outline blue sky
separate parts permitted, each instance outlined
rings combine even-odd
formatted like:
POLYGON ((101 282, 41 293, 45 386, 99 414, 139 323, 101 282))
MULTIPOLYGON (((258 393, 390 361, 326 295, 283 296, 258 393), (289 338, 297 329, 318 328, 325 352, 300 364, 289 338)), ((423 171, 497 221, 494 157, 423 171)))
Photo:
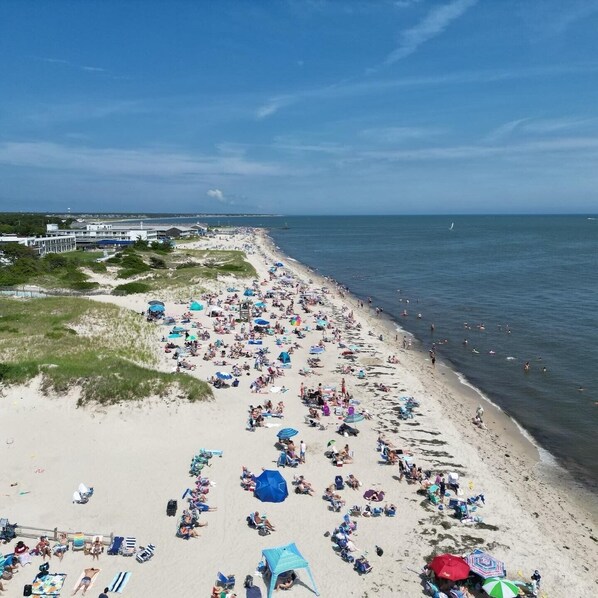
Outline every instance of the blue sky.
POLYGON ((0 210, 90 211, 267 212, 290 214, 412 214, 597 212, 598 200, 598 0, 335 0, 109 1, 50 1, 4 0, 0 6, 0 210))

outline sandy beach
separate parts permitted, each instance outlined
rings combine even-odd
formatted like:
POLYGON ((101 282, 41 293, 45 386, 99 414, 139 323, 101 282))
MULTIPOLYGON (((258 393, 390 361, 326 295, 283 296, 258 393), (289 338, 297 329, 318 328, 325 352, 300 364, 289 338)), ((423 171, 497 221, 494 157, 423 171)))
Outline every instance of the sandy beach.
MULTIPOLYGON (((310 564, 321 597, 424 596, 420 572, 433 553, 465 554, 479 547, 505 562, 509 579, 527 581, 536 568, 543 575, 539 595, 548 598, 591 595, 598 583, 593 564, 597 557, 596 503, 568 493, 566 476, 554 484, 554 471, 542 463, 537 449, 502 411, 484 402, 484 430, 471 422, 481 397, 464 386, 442 362, 434 366, 422 351, 402 349, 402 334, 389 322, 328 281, 280 253, 262 230, 198 241, 198 248, 251 248, 247 256, 258 272, 257 290, 264 292, 287 278, 285 309, 292 299, 306 337, 297 340, 285 311, 273 308, 271 298, 263 317, 286 328, 284 334, 264 335, 262 346, 272 360, 298 342, 290 356, 292 365, 258 394, 249 387, 259 375, 251 355, 219 365, 200 357, 216 338, 231 346, 240 328, 218 335, 206 310, 193 312, 191 323, 210 331, 210 341, 200 341, 199 356, 185 358, 196 367, 187 373, 206 381, 220 370, 231 371, 232 363, 249 366, 236 387, 214 389, 214 400, 193 404, 174 399, 155 399, 132 404, 78 407, 76 390, 65 396, 42 396, 37 379, 26 386, 3 388, 0 403, 0 491, 2 495, 0 516, 23 526, 102 535, 135 536, 139 545, 155 544, 155 556, 146 563, 104 552, 97 560, 69 549, 62 561, 50 559, 50 572, 68 574, 61 596, 70 596, 82 571, 91 565, 102 569, 87 596, 97 596, 120 571, 132 572, 124 597, 210 596, 218 571, 237 576, 236 594, 243 597, 242 581, 249 573, 266 597, 265 583, 256 572, 262 549, 294 542, 310 564), (458 522, 446 501, 442 511, 419 492, 420 484, 399 480, 399 466, 382 464, 376 443, 380 433, 411 456, 417 466, 436 474, 459 473, 462 497, 485 496, 473 514, 482 521, 458 522), (282 503, 262 503, 240 485, 242 466, 259 475, 262 469, 277 469, 277 432, 286 427, 295 428, 307 447, 305 464, 280 469, 289 487, 289 497, 282 503), (352 536, 359 552, 366 552, 373 571, 361 576, 337 555, 330 537, 352 505, 376 507, 362 496, 367 489, 385 492, 384 502, 398 507, 396 517, 354 517, 358 528, 352 536), (300 399, 300 388, 332 387, 339 393, 343 377, 357 409, 372 416, 356 424, 358 437, 343 437, 336 433, 343 415, 321 416, 321 427, 306 424, 307 407, 300 399), (198 538, 176 538, 177 523, 186 503, 182 494, 195 483, 189 472, 190 459, 203 448, 222 451, 201 472, 212 481, 207 501, 216 511, 202 513, 198 538), (347 505, 336 513, 321 496, 337 475, 354 475, 363 485, 355 491, 347 487, 339 492, 347 505), (284 418, 264 418, 269 425, 248 431, 249 406, 262 403, 284 401, 284 418), (336 468, 324 454, 333 439, 340 448, 348 442, 353 462, 336 468), (266 514, 277 530, 266 537, 249 527, 245 518, 254 511, 266 514), (321 300, 305 314, 298 304, 300 287, 312 288, 321 300), (81 481, 95 490, 88 504, 73 504, 71 496, 81 481), (292 482, 295 475, 303 475, 315 488, 314 496, 295 494, 292 482), (418 403, 410 420, 399 419, 400 397, 414 397, 418 403), (319 366, 305 376, 311 346, 323 346, 319 366), (166 517, 168 499, 178 500, 177 517, 166 517), (322 332, 315 329, 317 313, 330 323, 322 332), (348 345, 358 346, 350 360, 343 353, 348 345), (269 272, 279 260, 285 266, 269 272), (349 365, 355 373, 340 372, 349 365), (395 354, 399 363, 387 362, 395 354)), ((32 564, 21 567, 0 595, 15 598, 35 576, 43 559, 34 555, 32 564)), ((108 294, 93 297, 141 313, 155 295, 112 296, 108 294)), ((171 327, 155 324, 155 348, 161 370, 171 372, 176 365, 161 339, 171 327)), ((222 278, 205 286, 225 303, 231 286, 242 291, 253 282, 222 278)), ((314 596, 307 573, 298 569, 299 582, 281 596, 314 596)), ((174 295, 163 297, 167 314, 179 323, 190 303, 175 303, 174 295)), ((11 553, 16 541, 1 546, 2 554, 11 553)), ((24 540, 33 549, 37 540, 24 540)))

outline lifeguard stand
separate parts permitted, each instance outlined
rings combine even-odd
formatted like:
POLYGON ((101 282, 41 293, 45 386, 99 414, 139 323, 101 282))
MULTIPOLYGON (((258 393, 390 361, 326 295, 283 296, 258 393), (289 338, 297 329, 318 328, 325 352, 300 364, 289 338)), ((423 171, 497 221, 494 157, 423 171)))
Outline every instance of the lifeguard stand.
POLYGON ((251 318, 251 313, 253 304, 250 300, 240 301, 239 312, 239 320, 243 322, 249 322, 251 318))

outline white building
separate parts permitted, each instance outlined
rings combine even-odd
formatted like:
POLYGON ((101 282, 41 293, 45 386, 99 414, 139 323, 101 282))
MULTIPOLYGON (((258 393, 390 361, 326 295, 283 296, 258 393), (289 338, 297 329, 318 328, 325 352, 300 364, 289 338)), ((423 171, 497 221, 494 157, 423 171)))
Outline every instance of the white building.
POLYGON ((39 237, 21 237, 14 235, 8 235, 0 236, 0 243, 17 243, 31 248, 40 256, 44 256, 49 253, 61 253, 76 250, 76 239, 74 234, 64 234, 62 235, 39 237))
POLYGON ((90 224, 86 224, 84 228, 64 229, 58 229, 57 224, 47 224, 47 234, 50 236, 60 236, 66 234, 75 235, 77 246, 83 246, 109 244, 112 242, 119 244, 132 243, 139 240, 153 242, 158 240, 158 235, 156 230, 141 227, 134 229, 124 226, 115 226, 111 224, 101 223, 94 223, 90 224))

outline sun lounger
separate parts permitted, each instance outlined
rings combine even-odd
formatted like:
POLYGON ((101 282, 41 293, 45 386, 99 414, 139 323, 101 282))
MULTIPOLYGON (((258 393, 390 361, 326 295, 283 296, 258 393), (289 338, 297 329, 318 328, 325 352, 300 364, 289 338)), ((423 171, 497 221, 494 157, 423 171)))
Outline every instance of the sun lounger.
POLYGON ((73 535, 72 544, 72 550, 75 551, 84 550, 85 548, 85 535, 81 533, 77 533, 73 535))
POLYGON ((235 575, 227 576, 218 571, 217 576, 216 584, 222 588, 228 590, 234 588, 235 584, 235 575))
POLYGON ((122 556, 134 556, 136 549, 136 538, 132 537, 126 537, 121 547, 119 554, 122 556))
POLYGON ((116 536, 112 541, 112 542, 107 552, 108 555, 118 555, 119 553, 124 540, 124 537, 120 536, 116 536))
POLYGON ((140 547, 140 548, 136 555, 136 560, 141 563, 149 561, 154 555, 155 549, 155 545, 149 544, 145 547, 140 547))

